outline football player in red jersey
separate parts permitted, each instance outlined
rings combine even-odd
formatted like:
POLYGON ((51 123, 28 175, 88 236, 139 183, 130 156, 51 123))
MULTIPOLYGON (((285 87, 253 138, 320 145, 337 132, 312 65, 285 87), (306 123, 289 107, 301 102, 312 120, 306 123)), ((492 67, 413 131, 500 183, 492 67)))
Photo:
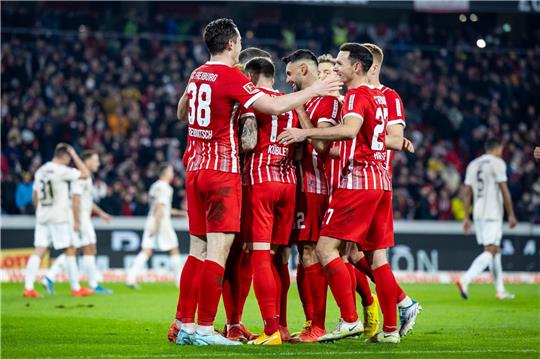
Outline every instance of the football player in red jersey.
MULTIPOLYGON (((241 233, 236 235, 226 263, 224 277, 222 293, 227 322, 224 328, 223 335, 232 340, 245 342, 257 338, 257 335, 250 332, 242 322, 242 316, 245 303, 250 290, 253 276, 251 262, 251 254, 241 237, 241 233)), ((271 55, 267 51, 254 47, 249 47, 241 51, 239 55, 239 63, 234 66, 245 72, 244 67, 247 62, 255 57, 264 57, 271 60, 271 55)), ((239 149, 240 155, 240 166, 243 167, 243 153, 246 149, 241 140, 239 149)), ((240 132, 251 129, 247 127, 242 127, 242 120, 240 123, 240 132)))
POLYGON ((342 165, 341 179, 338 188, 334 193, 325 216, 317 249, 318 256, 325 269, 330 288, 340 308, 341 320, 333 331, 320 338, 320 341, 330 341, 363 333, 363 325, 358 319, 351 291, 351 282, 348 270, 340 256, 339 249, 342 241, 356 242, 365 255, 373 273, 384 319, 383 331, 373 338, 372 342, 399 343, 400 339, 396 321, 397 284, 387 260, 386 250, 394 244, 391 195, 391 183, 385 167, 386 149, 385 145, 387 114, 386 100, 381 91, 369 85, 367 74, 373 62, 373 56, 366 47, 355 43, 346 43, 341 46, 336 62, 335 71, 348 88, 343 107, 341 124, 330 128, 296 129, 290 128, 280 136, 280 142, 287 145, 293 142, 301 142, 307 138, 314 139, 340 141, 340 158, 342 165))
MULTIPOLYGON (((256 345, 278 345, 282 343, 279 327, 280 278, 272 260, 272 254, 280 246, 288 244, 293 221, 295 204, 294 200, 296 185, 295 167, 293 163, 294 145, 284 147, 277 142, 277 137, 286 127, 296 127, 298 122, 296 114, 292 111, 277 115, 270 115, 256 110, 243 113, 241 119, 245 122, 242 137, 242 144, 246 152, 242 177, 243 188, 242 223, 242 236, 250 244, 252 259, 254 289, 264 322, 264 334, 249 343, 256 345)), ((276 98, 285 94, 273 89, 275 68, 271 60, 259 57, 251 60, 245 65, 245 72, 260 91, 276 98)))
POLYGON ((188 120, 189 155, 187 159, 186 190, 190 236, 190 255, 184 266, 180 282, 180 315, 181 327, 176 340, 176 344, 211 345, 240 345, 240 342, 228 340, 215 331, 213 325, 221 293, 225 264, 236 233, 240 230, 241 185, 238 152, 238 126, 237 109, 241 106, 246 108, 252 107, 262 112, 279 115, 303 104, 313 97, 330 93, 340 87, 340 81, 319 81, 303 91, 274 98, 257 89, 235 66, 241 50, 241 36, 234 22, 228 18, 211 21, 204 29, 203 37, 211 56, 209 61, 192 72, 186 90, 179 101, 178 111, 179 119, 188 120), (196 309, 198 313, 197 326, 194 321, 196 309))
MULTIPOLYGON (((301 256, 299 289, 305 312, 307 322, 303 330, 295 340, 303 342, 316 342, 318 338, 325 334, 325 324, 327 283, 323 270, 315 252, 317 242, 323 217, 328 205, 328 185, 325 174, 325 162, 331 141, 309 140, 303 146, 303 155, 298 164, 298 178, 299 178, 295 216, 296 224, 292 239, 298 246, 301 256)), ((338 96, 325 96, 314 98, 297 110, 302 128, 324 128, 337 125, 341 108, 338 96)), ((307 88, 318 79, 318 63, 317 58, 311 51, 304 49, 299 49, 283 59, 286 64, 286 81, 296 90, 301 90, 307 88)))
MULTIPOLYGON (((379 321, 379 306, 377 296, 372 293, 367 276, 360 270, 354 266, 349 259, 349 254, 356 248, 352 243, 347 243, 341 250, 342 256, 351 277, 351 285, 355 303, 356 303, 356 293, 360 294, 363 310, 364 324, 364 336, 371 337, 378 333, 379 321)), ((333 144, 326 162, 326 175, 328 183, 329 194, 329 198, 332 199, 332 194, 338 187, 341 170, 339 156, 339 141, 333 143, 333 144)), ((329 53, 318 57, 319 67, 319 78, 324 79, 328 76, 334 74, 334 68, 336 61, 329 53)), ((343 103, 343 97, 339 98, 343 103)))

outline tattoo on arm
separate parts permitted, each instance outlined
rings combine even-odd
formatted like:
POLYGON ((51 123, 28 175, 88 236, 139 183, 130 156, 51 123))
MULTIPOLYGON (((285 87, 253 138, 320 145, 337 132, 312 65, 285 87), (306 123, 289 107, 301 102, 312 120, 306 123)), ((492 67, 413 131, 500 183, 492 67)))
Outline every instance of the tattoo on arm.
POLYGON ((257 143, 257 123, 255 117, 249 116, 244 120, 244 124, 241 137, 241 146, 243 152, 248 152, 254 149, 257 143))

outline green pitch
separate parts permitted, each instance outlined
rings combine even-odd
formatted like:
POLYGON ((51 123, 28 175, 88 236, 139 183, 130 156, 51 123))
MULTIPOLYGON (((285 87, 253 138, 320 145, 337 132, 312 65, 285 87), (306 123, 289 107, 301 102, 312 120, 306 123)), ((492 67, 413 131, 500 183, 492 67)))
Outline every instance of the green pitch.
MULTIPOLYGON (((415 358, 538 358, 540 354, 540 287, 533 285, 512 285, 507 288, 518 296, 514 301, 503 302, 495 300, 493 285, 473 285, 470 290, 471 298, 468 302, 460 299, 453 285, 406 285, 404 289, 422 303, 424 310, 418 319, 415 331, 396 346, 365 345, 363 340, 349 339, 333 344, 289 344, 278 347, 189 347, 170 344, 165 337, 175 312, 177 289, 171 284, 143 284, 141 290, 131 290, 121 285, 109 285, 116 293, 111 296, 96 295, 88 298, 73 298, 68 295, 68 288, 65 284, 57 286, 57 295, 35 300, 22 298, 22 284, 2 284, 1 355, 5 358, 113 358, 121 357, 154 358, 182 357, 193 358, 296 357, 359 358, 390 357, 399 353, 400 357, 415 358)), ((298 330, 303 322, 303 314, 294 284, 289 294, 289 328, 293 331, 298 330)), ((260 332, 262 323, 253 293, 248 299, 243 320, 250 329, 260 332)), ((330 296, 327 320, 328 328, 334 326, 339 314, 334 302, 330 296)), ((217 321, 218 325, 224 324, 224 316, 221 309, 217 321)))

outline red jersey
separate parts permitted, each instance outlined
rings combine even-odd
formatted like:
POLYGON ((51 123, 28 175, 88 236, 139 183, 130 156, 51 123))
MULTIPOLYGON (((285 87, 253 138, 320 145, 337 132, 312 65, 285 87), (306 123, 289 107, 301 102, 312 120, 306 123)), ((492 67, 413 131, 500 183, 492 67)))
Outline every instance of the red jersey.
MULTIPOLYGON (((326 177, 328 185, 329 195, 332 196, 332 194, 338 187, 339 182, 341 174, 341 163, 339 159, 335 159, 328 156, 326 163, 326 177)), ((334 142, 331 148, 335 148, 339 151, 340 146, 339 142, 334 142)))
MULTIPOLYGON (((386 86, 382 85, 380 89, 386 99, 388 110, 388 119, 387 128, 394 125, 401 125, 404 127, 406 126, 405 119, 405 114, 402 101, 398 93, 394 90, 386 86)), ((392 179, 392 168, 393 150, 387 149, 386 167, 389 174, 390 180, 392 179)))
POLYGON ((264 94, 251 83, 240 70, 218 62, 208 62, 192 72, 186 89, 188 98, 188 128, 187 171, 195 171, 206 169, 239 174, 238 143, 238 118, 237 111, 239 104, 248 109, 254 101, 264 94))
MULTIPOLYGON (((325 159, 319 156, 310 143, 306 142, 304 146, 303 155, 302 159, 299 164, 298 173, 301 183, 300 188, 302 192, 314 193, 328 195, 328 185, 325 173, 325 159)), ((330 96, 316 97, 305 104, 307 114, 311 120, 314 127, 317 127, 319 123, 324 122, 330 123, 334 126, 338 124, 341 109, 341 105, 337 97, 330 96)))
MULTIPOLYGON (((241 116, 254 115, 257 121, 257 143, 254 149, 246 154, 244 159, 243 180, 243 185, 249 185, 267 182, 275 182, 296 184, 295 167, 293 163, 294 155, 294 144, 289 146, 282 146, 277 142, 277 138, 285 128, 298 126, 298 119, 295 111, 290 111, 276 116, 255 111, 247 112, 241 116)), ((280 91, 263 88, 259 88, 260 91, 274 97, 284 95, 280 91)))
POLYGON ((359 190, 391 190, 391 183, 385 166, 386 162, 386 148, 385 141, 388 109, 386 105, 386 99, 380 90, 371 87, 367 85, 362 85, 348 91, 345 97, 342 113, 342 121, 346 121, 346 117, 357 117, 364 120, 355 139, 340 142, 340 157, 342 170, 339 188, 359 190))

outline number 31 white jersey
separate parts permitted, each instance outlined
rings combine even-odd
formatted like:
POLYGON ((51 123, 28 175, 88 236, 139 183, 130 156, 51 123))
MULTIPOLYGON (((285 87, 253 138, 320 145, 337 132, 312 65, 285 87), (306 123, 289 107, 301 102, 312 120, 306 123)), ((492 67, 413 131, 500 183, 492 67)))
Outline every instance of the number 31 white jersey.
POLYGON ((39 201, 36 213, 36 218, 39 223, 67 223, 72 212, 71 203, 69 196, 69 182, 79 179, 80 175, 80 171, 74 168, 52 162, 47 162, 36 171, 34 179, 33 191, 36 191, 39 201))
POLYGON ((503 215, 503 201, 502 194, 499 188, 499 183, 507 182, 506 169, 506 164, 502 159, 496 156, 488 154, 484 154, 471 162, 467 167, 465 179, 465 185, 471 186, 473 191, 474 199, 473 216, 475 220, 481 219, 490 220, 498 220, 502 221, 503 215))

